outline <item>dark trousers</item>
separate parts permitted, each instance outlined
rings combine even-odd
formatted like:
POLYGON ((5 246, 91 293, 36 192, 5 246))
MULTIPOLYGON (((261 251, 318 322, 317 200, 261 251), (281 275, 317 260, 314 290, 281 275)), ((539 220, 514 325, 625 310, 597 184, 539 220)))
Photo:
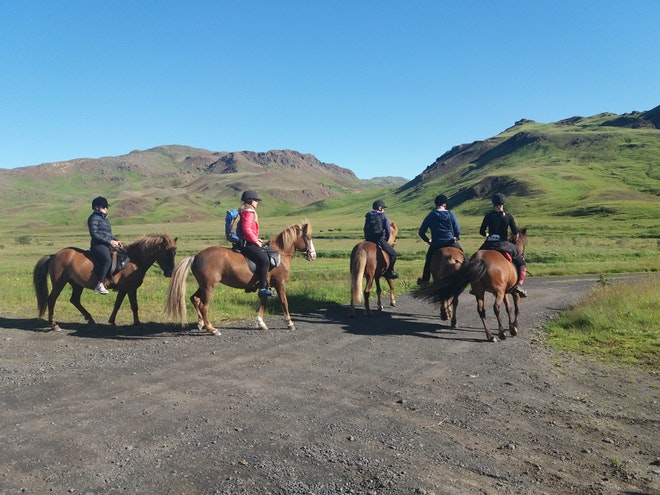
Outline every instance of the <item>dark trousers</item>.
POLYGON ((458 242, 454 240, 448 240, 446 241, 436 242, 432 242, 427 251, 423 271, 422 280, 426 281, 430 281, 430 267, 433 254, 439 249, 446 247, 453 247, 462 250, 462 248, 458 242))
POLYGON ((107 275, 112 263, 110 248, 107 246, 99 244, 95 244, 90 247, 90 250, 93 256, 94 262, 94 270, 93 272, 96 276, 99 282, 103 282, 107 275))
POLYGON ((390 256, 390 261, 388 271, 393 271, 396 260, 397 254, 393 247, 388 243, 384 240, 379 240, 378 245, 390 256))
POLYGON ((256 264, 256 273, 259 278, 259 289, 267 288, 267 276, 270 262, 267 254, 264 249, 255 244, 249 243, 245 243, 245 245, 242 249, 245 255, 256 264))

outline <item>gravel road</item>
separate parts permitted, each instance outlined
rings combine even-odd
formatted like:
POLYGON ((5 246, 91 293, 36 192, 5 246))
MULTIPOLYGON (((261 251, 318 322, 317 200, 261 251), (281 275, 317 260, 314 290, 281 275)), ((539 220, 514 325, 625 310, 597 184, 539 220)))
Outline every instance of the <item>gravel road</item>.
MULTIPOLYGON (((89 327, 80 321, 62 323, 63 333, 34 331, 46 327, 46 321, 4 314, 0 319, 0 411, 0 494, 340 494, 660 494, 659 380, 657 374, 638 370, 623 370, 552 351, 543 344, 543 324, 598 283, 596 277, 528 278, 529 297, 522 301, 520 335, 497 343, 486 343, 472 295, 462 294, 456 331, 438 319, 438 307, 401 294, 397 305, 367 319, 362 311, 349 320, 347 306, 329 306, 302 315, 292 308, 296 331, 287 330, 280 315, 268 315, 269 332, 255 329, 253 322, 223 324, 221 337, 206 336, 195 329, 181 331, 177 326, 149 323, 141 330, 123 326, 117 333, 104 325, 89 327)), ((488 321, 495 323, 488 299, 488 321)))

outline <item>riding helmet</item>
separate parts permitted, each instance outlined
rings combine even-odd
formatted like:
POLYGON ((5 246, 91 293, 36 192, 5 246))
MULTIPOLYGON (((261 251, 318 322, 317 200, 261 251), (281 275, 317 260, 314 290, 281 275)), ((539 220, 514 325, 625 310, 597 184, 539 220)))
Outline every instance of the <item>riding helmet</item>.
POLYGON ((95 209, 96 207, 103 208, 108 208, 109 206, 107 199, 103 197, 99 196, 95 198, 94 198, 92 202, 92 208, 95 209))
POLYGON ((256 192, 252 190, 247 190, 243 192, 241 197, 241 201, 245 203, 248 203, 254 200, 258 201, 262 201, 261 200, 256 192))
POLYGON ((378 210, 379 208, 383 208, 383 209, 387 208, 387 207, 384 202, 385 201, 380 200, 376 200, 373 204, 372 206, 373 210, 378 210))
POLYGON ((493 197, 492 201, 493 205, 504 205, 506 201, 506 199, 504 195, 500 193, 496 193, 493 197))
POLYGON ((444 204, 447 204, 448 200, 448 199, 445 194, 441 194, 437 196, 436 196, 434 201, 436 206, 440 206, 444 204))

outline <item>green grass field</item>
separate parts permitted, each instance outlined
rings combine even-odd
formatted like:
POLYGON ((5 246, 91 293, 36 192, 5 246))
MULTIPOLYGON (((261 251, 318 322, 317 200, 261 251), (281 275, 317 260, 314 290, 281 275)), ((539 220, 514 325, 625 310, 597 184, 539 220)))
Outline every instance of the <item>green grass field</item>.
MULTIPOLYGON (((634 293, 621 300, 614 288, 592 295, 552 324, 549 342, 557 348, 592 354, 622 363, 633 363, 658 368, 658 328, 652 324, 658 320, 657 281, 639 286, 634 293), (621 308, 605 315, 602 307, 621 308), (635 343, 620 344, 632 337, 635 343), (593 317, 602 313, 602 318, 593 317)), ((657 272, 660 267, 660 242, 654 238, 627 235, 622 231, 616 236, 586 235, 579 224, 561 235, 544 220, 537 222, 520 222, 521 226, 529 226, 527 256, 530 276, 578 275, 593 274, 604 276, 615 273, 657 272)), ((329 228, 330 218, 313 219, 314 241, 318 256, 316 261, 308 262, 298 255, 293 260, 291 277, 287 286, 291 306, 297 311, 332 305, 347 305, 350 301, 349 254, 361 234, 361 214, 346 219, 345 225, 329 228)), ((68 246, 87 247, 89 240, 85 229, 54 228, 17 236, 4 235, 0 248, 0 283, 3 288, 2 315, 18 318, 36 318, 36 302, 31 283, 32 269, 40 257, 68 246)), ((126 225, 114 228, 115 234, 126 242, 132 242, 144 234, 162 232, 178 237, 177 262, 212 244, 229 245, 223 238, 223 223, 219 221, 213 225, 205 223, 126 225)), ((402 231, 396 246, 399 253, 397 289, 399 293, 410 290, 422 270, 426 247, 417 236, 418 217, 396 217, 390 214, 402 231)), ((211 308, 212 319, 220 324, 232 320, 253 318, 256 305, 256 296, 220 285, 216 289, 211 308)), ((169 281, 153 266, 139 291, 141 321, 167 323, 163 309, 169 281)), ((110 315, 114 296, 103 297, 85 290, 82 301, 100 323, 110 315)), ((482 240, 476 233, 481 218, 460 217, 464 234, 460 242, 469 255, 478 248, 482 240)), ((55 308, 58 321, 82 321, 81 316, 69 302, 69 290, 65 289, 55 308)), ((262 233, 270 235, 297 221, 287 217, 262 218, 262 233)), ((130 325, 133 319, 126 300, 116 321, 120 325, 130 325)), ((269 304, 270 313, 281 314, 281 309, 275 298, 269 304)), ((194 281, 190 275, 188 287, 189 294, 194 290, 194 281)), ((189 322, 194 322, 192 307, 188 307, 189 322)))

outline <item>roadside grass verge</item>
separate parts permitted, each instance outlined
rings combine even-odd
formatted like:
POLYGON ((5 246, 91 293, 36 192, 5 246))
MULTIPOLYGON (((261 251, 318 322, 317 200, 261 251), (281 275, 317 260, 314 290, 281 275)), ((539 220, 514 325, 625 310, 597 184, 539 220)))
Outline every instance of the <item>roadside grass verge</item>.
POLYGON ((657 296, 660 291, 660 280, 650 277, 636 282, 620 282, 609 283, 606 278, 601 278, 601 283, 583 300, 564 312, 548 325, 548 335, 546 341, 553 349, 572 352, 593 357, 605 362, 621 365, 638 365, 657 371, 660 365, 660 301, 657 296))

